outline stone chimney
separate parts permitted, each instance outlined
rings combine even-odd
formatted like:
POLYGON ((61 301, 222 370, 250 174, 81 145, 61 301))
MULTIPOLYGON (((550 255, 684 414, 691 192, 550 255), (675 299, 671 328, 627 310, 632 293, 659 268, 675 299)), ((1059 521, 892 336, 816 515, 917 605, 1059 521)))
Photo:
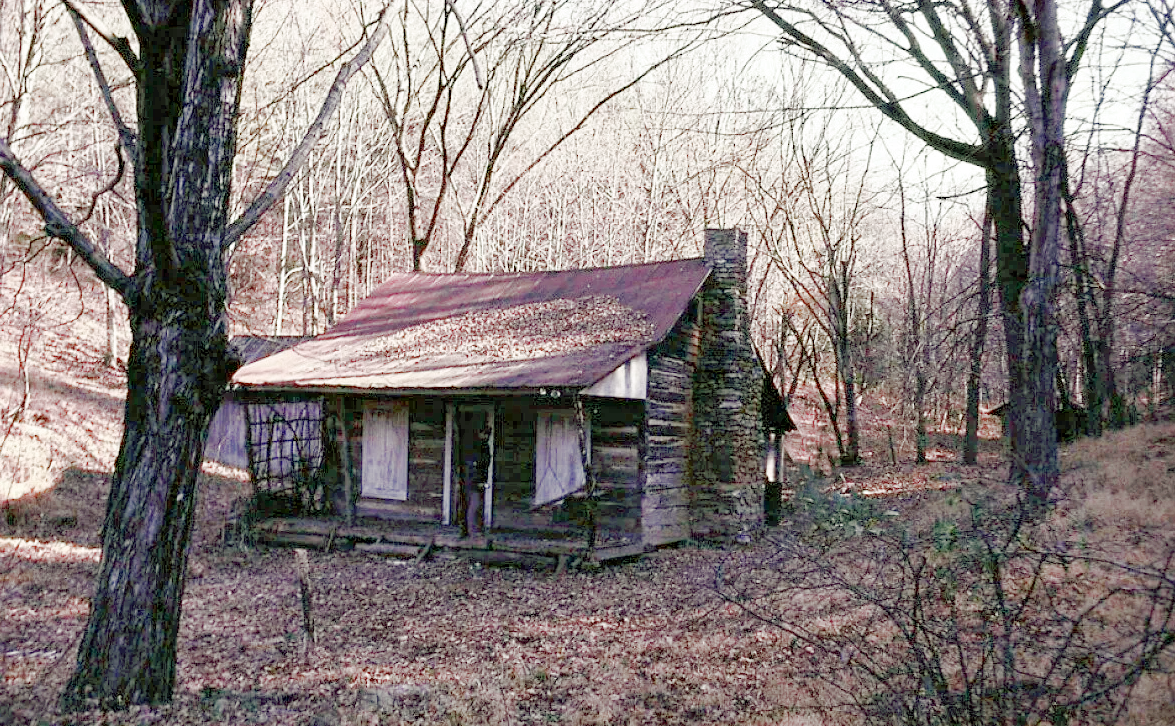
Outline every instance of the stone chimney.
POLYGON ((701 538, 729 538, 745 534, 763 522, 764 475, 761 412, 763 374, 751 341, 747 295, 747 234, 738 229, 706 229, 703 255, 712 271, 702 292, 702 346, 694 381, 694 421, 690 463, 693 476, 691 523, 692 535, 701 538))

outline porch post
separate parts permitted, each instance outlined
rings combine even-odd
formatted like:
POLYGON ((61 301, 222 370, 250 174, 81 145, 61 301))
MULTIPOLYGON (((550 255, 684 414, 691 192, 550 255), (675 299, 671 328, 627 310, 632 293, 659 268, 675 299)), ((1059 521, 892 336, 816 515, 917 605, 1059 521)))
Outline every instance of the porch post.
POLYGON ((455 405, 451 401, 445 403, 445 429, 443 475, 443 506, 442 525, 451 525, 452 493, 453 434, 455 405))
POLYGON ((488 534, 492 522, 493 492, 495 473, 496 435, 496 422, 497 402, 491 405, 488 413, 490 462, 489 461, 487 480, 483 498, 483 533, 488 534))
POLYGON ((343 396, 335 396, 333 402, 337 414, 339 427, 338 431, 340 458, 340 465, 342 469, 346 510, 345 514, 347 526, 355 526, 357 511, 357 498, 353 478, 349 435, 345 401, 343 396))

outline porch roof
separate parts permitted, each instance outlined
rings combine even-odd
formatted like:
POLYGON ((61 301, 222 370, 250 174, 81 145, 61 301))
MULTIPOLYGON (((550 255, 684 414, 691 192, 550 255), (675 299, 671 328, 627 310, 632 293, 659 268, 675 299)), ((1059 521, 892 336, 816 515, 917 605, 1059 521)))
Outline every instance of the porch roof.
POLYGON ((250 389, 328 389, 437 392, 500 389, 585 388, 666 337, 710 274, 702 258, 627 266, 535 273, 487 274, 398 273, 389 278, 328 332, 240 368, 231 380, 235 386, 250 389))

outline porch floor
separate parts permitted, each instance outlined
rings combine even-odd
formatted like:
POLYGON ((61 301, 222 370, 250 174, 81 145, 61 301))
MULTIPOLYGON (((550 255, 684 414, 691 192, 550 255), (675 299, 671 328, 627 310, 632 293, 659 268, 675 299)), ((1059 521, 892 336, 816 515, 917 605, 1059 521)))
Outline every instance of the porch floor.
POLYGON ((253 534, 263 543, 305 547, 350 549, 394 556, 424 558, 436 553, 447 553, 487 562, 534 564, 547 564, 561 568, 586 562, 596 563, 642 554, 647 549, 638 535, 602 531, 598 533, 595 549, 589 549, 585 534, 575 533, 525 532, 493 529, 479 536, 462 537, 458 527, 426 522, 362 517, 351 527, 340 517, 281 517, 261 520, 253 525, 253 534))

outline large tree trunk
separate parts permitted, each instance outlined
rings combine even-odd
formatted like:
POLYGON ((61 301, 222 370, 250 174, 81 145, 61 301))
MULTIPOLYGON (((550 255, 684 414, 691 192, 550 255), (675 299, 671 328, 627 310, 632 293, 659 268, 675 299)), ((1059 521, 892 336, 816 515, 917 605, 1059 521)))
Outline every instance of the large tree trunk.
POLYGON ((76 670, 62 695, 63 708, 74 710, 95 698, 103 707, 170 700, 175 680, 175 655, 186 566, 186 552, 195 508, 196 484, 208 425, 219 404, 228 375, 226 272, 222 250, 235 148, 235 123, 251 15, 250 0, 199 0, 173 8, 165 4, 140 12, 140 3, 125 3, 143 53, 138 70, 139 141, 136 159, 136 190, 139 218, 136 269, 126 297, 132 329, 125 428, 113 479, 103 534, 103 555, 89 619, 78 654, 76 670))
POLYGON ((1058 278, 1064 168, 1066 164, 1063 127, 1069 80, 1054 0, 1036 0, 1030 6, 1021 4, 1021 74, 1025 87, 1025 106, 1030 123, 1033 161, 1035 170, 1034 209, 1029 280, 1021 295, 1024 323, 1024 348, 1023 353, 1027 399, 1018 449, 1023 462, 1020 482, 1035 503, 1043 503, 1059 477, 1058 453, 1054 414, 1056 408, 1057 332, 1054 299, 1058 278))
POLYGON ((63 693, 64 708, 81 709, 89 697, 108 707, 170 700, 175 682, 176 645, 187 560, 187 547, 195 510, 197 482, 208 424, 219 405, 227 375, 225 349, 227 342, 223 317, 211 320, 182 304, 161 306, 159 317, 132 316, 133 341, 128 364, 128 389, 124 434, 111 487, 102 539, 103 554, 88 624, 79 648, 77 668, 63 693))
POLYGON ((1024 460, 1021 451, 1024 441, 1022 434, 1027 401, 1023 355, 1024 333, 1020 302, 1020 296, 1027 279, 1027 259, 1022 230, 1020 184, 1011 141, 1000 152, 1001 163, 987 173, 989 203, 995 231, 996 278, 1000 296, 1008 379, 1008 413, 1006 417, 1006 431, 1010 444, 1009 478, 1013 481, 1019 482, 1024 480, 1024 460))

